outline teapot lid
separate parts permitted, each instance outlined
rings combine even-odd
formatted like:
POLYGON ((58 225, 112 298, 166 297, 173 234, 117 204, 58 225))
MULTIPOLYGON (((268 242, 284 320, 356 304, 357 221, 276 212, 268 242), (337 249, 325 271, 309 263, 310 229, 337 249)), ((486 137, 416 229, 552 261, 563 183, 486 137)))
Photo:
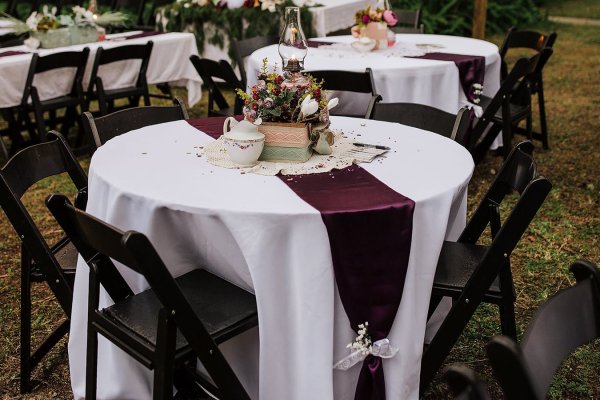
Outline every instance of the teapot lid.
POLYGON ((225 137, 232 139, 239 140, 259 140, 264 138, 264 134, 258 132, 258 127, 252 123, 246 120, 242 120, 233 126, 231 128, 226 134, 225 132, 225 137))

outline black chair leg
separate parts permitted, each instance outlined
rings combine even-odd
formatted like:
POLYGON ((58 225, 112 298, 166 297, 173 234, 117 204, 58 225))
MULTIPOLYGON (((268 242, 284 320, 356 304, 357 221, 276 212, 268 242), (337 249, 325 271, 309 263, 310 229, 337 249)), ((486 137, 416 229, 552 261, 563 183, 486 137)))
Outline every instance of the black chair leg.
POLYGON ((454 304, 427 348, 425 350, 422 357, 420 383, 420 394, 422 395, 435 376, 454 345, 459 338, 471 317, 475 311, 481 300, 469 298, 468 294, 463 294, 454 304))
POLYGON ((39 107, 39 106, 34 105, 34 108, 33 108, 36 121, 35 123, 37 132, 37 137, 38 141, 44 141, 44 140, 46 133, 46 128, 44 118, 44 113, 39 107))
POLYGON ((97 365, 98 343, 97 333, 94 329, 90 329, 90 325, 88 323, 87 343, 86 366, 86 400, 96 400, 97 373, 97 365))
POLYGON ((172 399, 173 394, 175 359, 176 336, 177 332, 175 324, 171 316, 167 315, 166 310, 161 309, 159 316, 159 323, 157 335, 156 351, 156 358, 154 374, 153 397, 154 400, 161 400, 172 399), (161 349, 164 351, 157 351, 161 349))
POLYGON ((517 333, 515 315, 514 304, 510 299, 505 299, 499 306, 501 325, 502 334, 511 337, 516 343, 517 339, 517 333))
POLYGON ((20 312, 20 362, 20 390, 21 394, 28 393, 30 389, 31 369, 31 292, 30 283, 31 285, 28 257, 22 249, 21 287, 20 312))
POLYGON ((545 109, 545 105, 543 87, 541 79, 539 83, 538 94, 538 98, 540 118, 541 132, 541 137, 544 150, 545 149, 549 149, 547 125, 545 109))

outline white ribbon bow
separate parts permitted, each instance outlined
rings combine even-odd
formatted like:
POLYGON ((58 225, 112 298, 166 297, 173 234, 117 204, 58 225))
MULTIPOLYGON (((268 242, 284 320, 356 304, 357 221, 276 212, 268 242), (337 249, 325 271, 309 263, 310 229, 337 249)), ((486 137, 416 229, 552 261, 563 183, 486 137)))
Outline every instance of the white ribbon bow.
POLYGON ((468 100, 464 100, 461 102, 461 106, 466 107, 471 110, 471 108, 474 112, 477 118, 481 118, 483 114, 483 108, 480 106, 470 102, 468 100))
POLYGON ((365 352, 361 350, 356 350, 341 360, 334 364, 333 368, 340 370, 347 370, 359 362, 364 360, 368 354, 382 358, 391 358, 395 356, 399 349, 392 346, 388 338, 384 338, 373 343, 369 352, 365 352))

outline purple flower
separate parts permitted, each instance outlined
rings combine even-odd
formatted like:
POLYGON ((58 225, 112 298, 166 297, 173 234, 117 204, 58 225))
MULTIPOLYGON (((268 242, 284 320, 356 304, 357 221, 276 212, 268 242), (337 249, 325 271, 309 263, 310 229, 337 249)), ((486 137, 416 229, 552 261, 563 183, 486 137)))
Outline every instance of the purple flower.
POLYGON ((369 23, 370 19, 369 15, 365 14, 362 16, 362 20, 363 24, 367 24, 369 23))
POLYGON ((264 100, 263 105, 266 108, 272 108, 274 104, 274 100, 269 97, 268 97, 264 100))

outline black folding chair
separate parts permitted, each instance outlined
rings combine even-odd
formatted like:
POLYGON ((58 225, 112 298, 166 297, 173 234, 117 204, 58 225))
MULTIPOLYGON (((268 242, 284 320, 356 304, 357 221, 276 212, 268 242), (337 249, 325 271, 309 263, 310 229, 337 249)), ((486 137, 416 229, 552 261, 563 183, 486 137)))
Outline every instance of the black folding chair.
POLYGON ((85 112, 82 117, 84 129, 87 135, 93 137, 96 148, 100 147, 109 140, 124 133, 147 126, 168 122, 188 119, 188 115, 185 106, 181 100, 177 98, 174 100, 175 106, 159 106, 137 107, 118 111, 102 117, 94 118, 91 113, 85 112))
POLYGON ((256 303, 253 295, 202 269, 197 269, 174 279, 146 236, 136 231, 123 232, 73 207, 63 195, 53 195, 47 199, 47 205, 88 263, 90 270, 88 312, 88 334, 86 378, 86 400, 95 400, 97 365, 97 333, 102 334, 107 339, 148 368, 154 370, 154 399, 171 399, 173 392, 174 366, 184 363, 195 370, 196 356, 209 374, 212 382, 198 375, 201 385, 215 398, 227 400, 249 399, 248 395, 219 349, 219 344, 257 325, 258 321, 256 303), (98 310, 100 284, 119 274, 111 260, 119 262, 131 270, 143 275, 151 288, 134 296, 126 287, 119 296, 113 295, 114 305, 98 310))
MULTIPOLYGON (((506 56, 510 49, 529 49, 538 52, 545 48, 552 48, 558 35, 554 32, 549 35, 545 35, 534 31, 520 31, 515 27, 511 27, 508 32, 500 49, 500 54, 502 59, 501 70, 501 78, 504 79, 508 74, 508 69, 506 60, 506 56)), ((531 134, 534 139, 541 140, 545 149, 549 148, 544 96, 542 71, 549 58, 539 62, 534 71, 527 75, 526 79, 529 83, 530 89, 530 96, 537 94, 538 100, 540 123, 541 132, 532 132, 531 134)), ((521 129, 517 129, 517 132, 528 134, 521 129)))
POLYGON ((572 264, 570 270, 578 282, 573 286, 563 290, 545 302, 537 311, 524 336, 520 346, 508 337, 500 336, 493 339, 487 344, 487 353, 495 375, 503 390, 505 399, 509 400, 524 399, 541 400, 546 398, 554 374, 564 359, 579 347, 600 337, 600 269, 592 263, 580 260, 572 264))
POLYGON ((145 106, 150 106, 149 92, 146 74, 154 42, 150 41, 142 45, 128 45, 115 47, 107 49, 100 47, 97 50, 93 66, 90 77, 90 82, 87 95, 87 103, 97 98, 101 117, 102 116, 119 109, 139 106, 140 97, 143 97, 145 106), (98 75, 100 66, 123 60, 139 60, 141 61, 137 79, 134 85, 129 87, 113 89, 105 89, 103 79, 98 75), (129 104, 124 107, 115 107, 114 101, 118 99, 127 99, 129 104))
POLYGON ((455 400, 489 400, 490 398, 486 386, 475 374, 471 369, 463 365, 455 364, 450 366, 445 370, 444 379, 447 383, 453 395, 455 400))
POLYGON ((247 79, 244 64, 244 59, 249 56, 255 51, 259 49, 271 45, 276 44, 280 41, 278 36, 260 36, 242 40, 232 41, 231 46, 232 44, 235 60, 240 72, 241 80, 243 87, 247 87, 247 79))
POLYGON ((331 115, 335 115, 353 117, 368 118, 373 103, 382 98, 377 95, 371 69, 367 68, 364 72, 357 72, 333 70, 306 71, 306 74, 311 76, 318 81, 323 81, 323 90, 370 94, 371 96, 366 107, 366 111, 362 113, 354 113, 339 111, 340 107, 332 110, 331 115))
POLYGON ((213 60, 200 58, 198 55, 191 55, 190 59, 201 78, 208 92, 208 116, 225 116, 238 115, 242 114, 243 104, 240 98, 235 95, 235 89, 245 90, 245 87, 235 74, 230 64, 224 60, 217 62, 213 60), (225 98, 219 87, 213 78, 219 79, 223 81, 222 86, 233 93, 235 97, 234 104, 232 108, 225 98), (215 111, 215 103, 219 109, 215 111))
MULTIPOLYGON (((47 124, 55 130, 60 122, 63 135, 69 134, 69 129, 78 119, 79 112, 77 106, 82 112, 87 110, 82 83, 89 52, 87 47, 80 52, 61 52, 51 54, 41 57, 33 53, 19 110, 19 121, 16 129, 20 131, 25 128, 29 130, 33 144, 40 141, 46 136, 47 124), (64 68, 75 68, 75 73, 69 94, 49 99, 41 100, 37 88, 34 84, 34 78, 38 74, 53 70, 63 69, 64 68), (57 118, 57 111, 63 107, 66 111, 62 118, 57 118), (28 114, 31 110, 35 117, 35 126, 32 125, 28 114), (44 116, 45 111, 49 113, 49 118, 46 122, 44 116)), ((12 143, 15 150, 26 145, 19 133, 13 137, 17 141, 12 143)), ((75 144, 81 144, 83 137, 79 134, 75 144)))
MULTIPOLYGON (((77 251, 68 239, 64 237, 53 245, 47 243, 21 199, 31 186, 45 178, 67 172, 78 191, 87 187, 87 177, 72 153, 64 138, 58 132, 50 132, 48 141, 23 149, 10 159, 0 170, 0 204, 21 241, 21 273, 20 322, 21 326, 20 339, 20 389, 22 394, 30 390, 31 371, 68 331, 77 255, 77 251), (31 285, 35 282, 46 282, 52 291, 67 318, 32 353, 31 344, 31 285)), ((85 195, 78 197, 78 207, 85 207, 85 195)))
POLYGON ((424 33, 424 26, 421 22, 421 8, 414 11, 410 10, 393 10, 399 22, 394 26, 390 28, 394 33, 413 33, 420 34, 424 33))
POLYGON ((460 236, 457 242, 444 242, 442 247, 435 274, 429 311, 430 316, 445 295, 453 298, 453 306, 423 355, 421 375, 421 393, 427 387, 463 331, 474 312, 481 302, 496 304, 499 308, 502 332, 516 339, 516 326, 514 312, 514 302, 515 298, 509 257, 551 189, 551 183, 543 177, 537 177, 536 164, 532 157, 533 145, 529 142, 522 142, 515 147, 503 165, 493 183, 460 236), (519 194, 511 213, 501 222, 500 206, 508 194, 514 191, 519 194), (489 224, 492 240, 489 246, 477 244, 489 224))
POLYGON ((0 48, 10 47, 23 45, 24 41, 28 36, 27 34, 3 34, 5 35, 0 35, 0 48))
POLYGON ((452 114, 430 106, 412 103, 378 103, 374 104, 372 111, 368 117, 371 119, 390 122, 394 122, 433 132, 453 140, 466 146, 467 144, 467 131, 470 120, 469 110, 465 107, 461 108, 457 114, 452 114))
POLYGON ((536 70, 538 63, 545 63, 552 53, 552 49, 544 48, 537 54, 529 59, 523 58, 518 60, 507 77, 503 80, 500 88, 492 99, 481 95, 479 104, 483 109, 483 115, 475 123, 471 132, 470 139, 471 144, 469 148, 476 164, 482 161, 494 140, 502 129, 504 157, 508 156, 511 147, 513 127, 523 120, 527 121, 527 132, 531 132, 531 121, 530 90, 530 85, 524 77, 536 70))

